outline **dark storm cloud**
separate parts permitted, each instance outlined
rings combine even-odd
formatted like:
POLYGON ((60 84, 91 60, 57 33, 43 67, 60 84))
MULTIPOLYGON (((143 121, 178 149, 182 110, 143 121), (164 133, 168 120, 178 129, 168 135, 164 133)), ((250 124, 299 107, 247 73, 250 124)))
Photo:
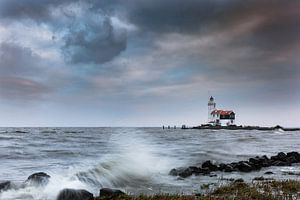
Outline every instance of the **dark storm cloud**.
POLYGON ((71 2, 71 0, 62 0, 64 1, 56 0, 44 0, 40 1, 32 0, 2 0, 0 3, 0 15, 5 18, 16 18, 14 19, 23 18, 29 18, 41 22, 49 20, 50 17, 51 19, 51 8, 69 2, 71 2))
POLYGON ((106 17, 101 23, 99 19, 96 21, 90 19, 93 17, 89 18, 74 24, 69 29, 66 35, 64 36, 65 44, 62 48, 67 59, 72 63, 94 63, 99 64, 104 63, 111 60, 116 56, 126 49, 126 44, 127 40, 126 31, 122 30, 117 30, 112 24, 110 19, 106 17))
POLYGON ((35 80, 33 79, 37 77, 42 74, 40 63, 41 65, 41 58, 33 53, 29 48, 22 47, 16 44, 12 43, 2 43, 0 46, 0 97, 5 99, 16 100, 35 100, 50 92, 50 88, 41 81, 35 80))
MULTIPOLYGON (((0 3, 0 16, 5 19, 11 20, 30 19, 34 22, 43 23, 51 27, 54 32, 61 32, 63 44, 61 48, 67 61, 71 63, 92 63, 101 64, 111 60, 125 50, 127 42, 126 30, 123 28, 113 26, 110 17, 106 13, 105 8, 102 9, 98 4, 94 6, 95 1, 86 1, 88 2, 73 0, 56 1, 50 0, 41 1, 27 0, 20 1, 16 0, 5 0, 0 3)), ((53 39, 57 38, 53 35, 53 39)))
POLYGON ((145 31, 149 31, 157 33, 168 33, 176 32, 184 34, 203 34, 221 31, 229 28, 234 29, 239 25, 250 21, 255 18, 261 18, 261 23, 254 29, 250 32, 246 33, 241 39, 237 38, 237 45, 242 42, 263 48, 269 48, 285 46, 297 41, 300 33, 300 2, 290 0, 286 1, 278 1, 280 0, 270 1, 263 0, 255 1, 238 1, 234 0, 228 1, 215 0, 209 1, 187 0, 166 0, 162 1, 158 0, 146 1, 131 0, 129 5, 124 3, 128 10, 128 17, 130 21, 145 31))

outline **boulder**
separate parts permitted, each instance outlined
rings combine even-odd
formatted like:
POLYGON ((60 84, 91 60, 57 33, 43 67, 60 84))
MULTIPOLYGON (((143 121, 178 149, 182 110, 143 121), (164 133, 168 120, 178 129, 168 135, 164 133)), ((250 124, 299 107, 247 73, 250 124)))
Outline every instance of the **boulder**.
POLYGON ((204 175, 209 175, 211 172, 212 171, 208 168, 201 168, 201 173, 204 175))
POLYGON ((190 176, 194 173, 193 172, 190 168, 187 168, 183 170, 178 172, 178 176, 183 177, 181 178, 185 178, 190 176))
POLYGON ((205 161, 202 165, 202 168, 207 168, 211 170, 212 171, 217 171, 218 170, 218 166, 213 164, 212 163, 210 160, 205 161))
POLYGON ((218 165, 220 166, 218 167, 219 171, 224 171, 226 167, 226 164, 222 163, 218 165))
POLYGON ((244 172, 249 172, 253 170, 253 167, 248 163, 244 161, 242 161, 238 163, 237 166, 236 166, 239 171, 244 172))
POLYGON ((287 155, 287 157, 293 157, 298 161, 296 162, 300 162, 300 154, 297 152, 288 152, 287 155))
POLYGON ((169 175, 173 176, 177 176, 178 174, 178 173, 177 169, 173 168, 169 173, 169 175))
POLYGON ((287 155, 285 153, 281 152, 280 152, 275 156, 271 156, 271 160, 274 161, 284 161, 282 162, 286 161, 287 155))
POLYGON ((3 191, 10 189, 12 184, 11 183, 10 181, 3 181, 5 182, 0 182, 0 192, 3 191))
POLYGON ((286 162, 291 163, 291 164, 294 163, 298 163, 297 157, 296 159, 294 156, 291 156, 286 158, 286 162))
POLYGON ((275 174, 271 171, 266 171, 268 172, 263 173, 267 175, 275 174))
POLYGON ((282 161, 285 161, 286 160, 287 154, 286 154, 283 152, 279 152, 277 155, 278 159, 282 161))
POLYGON ((100 188, 100 192, 99 196, 102 198, 103 197, 109 197, 107 198, 116 197, 121 195, 125 195, 126 194, 122 191, 117 189, 106 188, 102 188, 101 190, 100 188))
POLYGON ((232 167, 234 166, 232 166, 229 164, 228 166, 227 164, 224 171, 227 172, 232 172, 236 170, 232 167))
POLYGON ((226 164, 222 163, 220 164, 218 169, 221 171, 227 172, 231 172, 235 171, 232 165, 230 164, 226 164))
POLYGON ((291 163, 280 161, 276 161, 271 164, 274 166, 291 166, 291 163))
POLYGON ((189 169, 192 173, 193 174, 198 175, 204 172, 203 171, 201 168, 194 166, 190 166, 189 169))
POLYGON ((39 185, 46 185, 49 181, 50 176, 47 174, 43 172, 37 172, 39 173, 35 173, 31 175, 27 178, 26 183, 36 184, 39 185))
POLYGON ((85 190, 66 189, 63 189, 59 194, 56 200, 94 200, 93 194, 85 190))
POLYGON ((234 180, 234 183, 243 183, 245 181, 241 178, 234 180))

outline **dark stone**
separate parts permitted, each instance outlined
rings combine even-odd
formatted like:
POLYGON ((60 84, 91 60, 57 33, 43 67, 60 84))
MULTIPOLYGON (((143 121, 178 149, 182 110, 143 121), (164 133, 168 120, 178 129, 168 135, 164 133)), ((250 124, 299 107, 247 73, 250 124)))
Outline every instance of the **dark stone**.
POLYGON ((169 175, 173 176, 177 176, 178 174, 178 172, 175 168, 173 169, 169 172, 169 175))
POLYGON ((264 174, 268 175, 275 174, 273 172, 269 171, 265 172, 264 174))
POLYGON ((271 160, 265 155, 259 158, 262 160, 265 161, 271 160))
POLYGON ((39 173, 35 173, 29 176, 26 181, 27 183, 31 183, 41 185, 46 185, 49 181, 50 176, 47 174, 43 172, 37 172, 39 173))
POLYGON ((93 194, 85 190, 66 189, 63 189, 59 194, 57 198, 57 200, 94 200, 93 194))
POLYGON ((219 165, 219 170, 222 171, 227 172, 231 172, 235 171, 234 167, 230 164, 226 164, 222 163, 219 165))
POLYGON ((2 191, 9 190, 11 187, 11 182, 9 181, 4 181, 6 182, 1 182, 0 185, 0 191, 2 191))
POLYGON ((226 164, 222 163, 218 165, 220 166, 218 167, 219 171, 224 171, 226 167, 226 164))
POLYGON ((107 188, 103 188, 99 190, 101 191, 100 192, 99 196, 102 197, 107 197, 111 198, 112 197, 116 197, 121 195, 125 195, 125 193, 120 190, 116 189, 107 188))
POLYGON ((287 155, 285 153, 281 152, 279 153, 275 156, 273 156, 272 155, 271 160, 276 161, 284 161, 282 162, 286 161, 287 155))
POLYGON ((239 169, 237 167, 238 163, 236 162, 232 162, 231 164, 230 162, 230 167, 231 165, 233 169, 239 169))
POLYGON ((225 168, 224 172, 230 172, 237 171, 229 165, 225 168))
POLYGON ((205 161, 202 165, 202 168, 207 168, 211 170, 212 171, 217 171, 218 170, 218 166, 213 164, 212 163, 210 160, 205 161))
POLYGON ((276 161, 271 164, 274 166, 291 166, 291 163, 280 161, 276 161))
POLYGON ((277 154, 278 159, 281 161, 285 161, 287 156, 284 152, 281 152, 277 154))
POLYGON ((234 180, 234 183, 243 183, 245 181, 241 178, 234 180))
POLYGON ((211 171, 209 168, 201 168, 201 173, 204 175, 209 175, 211 171))
POLYGON ((288 152, 287 155, 287 157, 293 157, 298 161, 296 162, 300 162, 300 154, 297 152, 288 152))
POLYGON ((286 160, 288 163, 298 163, 298 161, 295 157, 291 156, 289 157, 287 157, 286 160))
POLYGON ((249 172, 253 170, 253 166, 252 168, 251 165, 250 166, 247 162, 243 161, 241 163, 240 161, 237 165, 238 170, 242 172, 249 172))
POLYGON ((192 173, 193 174, 198 175, 204 172, 203 171, 201 168, 194 166, 190 166, 189 169, 192 173))
POLYGON ((285 128, 281 127, 283 126, 277 125, 273 128, 276 129, 282 129, 283 130, 285 128))
POLYGON ((262 160, 261 160, 258 158, 250 158, 249 161, 251 163, 258 165, 262 164, 262 160))
POLYGON ((178 173, 178 177, 179 176, 183 178, 185 178, 191 176, 193 173, 191 169, 187 168, 186 169, 178 173))

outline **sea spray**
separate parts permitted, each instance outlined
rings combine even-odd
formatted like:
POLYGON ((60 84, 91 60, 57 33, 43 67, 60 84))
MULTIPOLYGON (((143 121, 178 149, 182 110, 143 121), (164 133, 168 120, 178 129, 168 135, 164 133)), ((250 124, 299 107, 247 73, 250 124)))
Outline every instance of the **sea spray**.
MULTIPOLYGON (((29 185, 12 190, 5 191, 0 194, 0 199, 7 200, 19 199, 26 200, 54 200, 62 189, 66 188, 81 189, 85 189, 97 195, 99 194, 99 189, 103 187, 110 187, 123 189, 127 192, 133 191, 138 185, 140 191, 146 193, 152 190, 151 186, 158 184, 165 184, 170 183, 168 173, 169 169, 176 164, 176 159, 166 156, 162 156, 163 151, 169 151, 161 145, 154 144, 151 140, 151 137, 145 137, 143 131, 131 131, 127 130, 124 132, 121 131, 110 135, 106 145, 110 147, 111 151, 106 154, 99 155, 95 155, 95 160, 73 166, 69 166, 67 170, 51 171, 49 183, 45 186, 33 186, 29 185)), ((165 152, 165 155, 169 154, 165 152)))

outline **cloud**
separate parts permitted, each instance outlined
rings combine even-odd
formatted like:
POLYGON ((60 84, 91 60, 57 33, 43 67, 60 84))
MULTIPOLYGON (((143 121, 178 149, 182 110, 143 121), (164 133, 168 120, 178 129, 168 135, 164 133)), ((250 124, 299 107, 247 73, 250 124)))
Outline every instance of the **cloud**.
POLYGON ((109 17, 103 16, 96 14, 92 14, 92 16, 89 14, 82 19, 76 20, 68 29, 66 33, 63 38, 64 42, 62 49, 67 60, 68 61, 74 64, 81 63, 92 63, 101 64, 107 62, 111 60, 127 48, 126 47, 127 39, 126 30, 119 28, 113 26, 111 21, 109 17))
POLYGON ((43 82, 41 74, 43 73, 43 69, 42 60, 39 56, 32 52, 30 48, 26 48, 14 43, 1 43, 0 46, 0 96, 3 98, 13 100, 34 100, 38 99, 51 91, 50 87, 49 87, 43 82))
POLYGON ((3 0, 5 1, 0 2, 1 14, 0 14, 4 19, 21 22, 19 20, 29 19, 33 23, 44 24, 52 28, 53 34, 52 40, 57 40, 61 42, 61 48, 62 52, 65 57, 67 62, 74 64, 81 63, 81 64, 88 63, 102 64, 111 60, 126 49, 127 41, 127 32, 126 28, 131 28, 128 24, 128 26, 115 16, 108 15, 106 11, 99 7, 96 9, 92 6, 96 3, 93 1, 88 2, 67 0, 61 1, 31 1, 33 0, 17 1, 14 0, 10 1, 3 0))
POLYGON ((33 101, 39 100, 44 96, 51 92, 50 88, 40 82, 20 77, 14 77, 16 76, 11 77, 5 76, 6 77, 0 76, 0 96, 11 101, 27 102, 28 100, 33 101))
POLYGON ((39 71, 38 63, 41 63, 41 60, 39 56, 32 52, 30 48, 22 47, 14 43, 5 43, 5 42, 0 44, 0 74, 3 75, 30 75, 38 73, 39 71))

